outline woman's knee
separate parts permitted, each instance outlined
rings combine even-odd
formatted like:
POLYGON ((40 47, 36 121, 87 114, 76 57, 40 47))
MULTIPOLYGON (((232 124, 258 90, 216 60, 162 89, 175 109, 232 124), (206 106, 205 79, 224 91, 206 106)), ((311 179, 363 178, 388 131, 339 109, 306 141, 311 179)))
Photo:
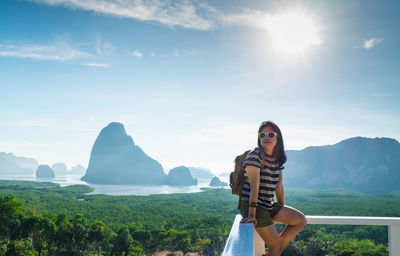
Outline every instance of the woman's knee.
POLYGON ((307 220, 305 215, 303 214, 302 214, 298 217, 298 221, 297 225, 303 228, 307 225, 307 220))
POLYGON ((270 244, 270 245, 267 244, 269 250, 274 252, 281 253, 283 251, 284 245, 282 240, 280 239, 275 241, 273 241, 275 242, 270 244))

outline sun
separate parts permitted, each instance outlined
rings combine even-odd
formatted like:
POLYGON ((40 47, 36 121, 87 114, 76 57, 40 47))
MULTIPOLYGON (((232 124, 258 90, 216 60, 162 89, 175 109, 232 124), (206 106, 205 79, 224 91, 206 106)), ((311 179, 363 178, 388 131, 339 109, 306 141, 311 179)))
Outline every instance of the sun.
POLYGON ((289 12, 270 16, 266 21, 266 27, 271 37, 276 48, 283 53, 287 55, 296 55, 304 53, 309 49, 317 45, 321 44, 321 40, 318 35, 318 31, 314 21, 311 17, 299 12, 289 12))

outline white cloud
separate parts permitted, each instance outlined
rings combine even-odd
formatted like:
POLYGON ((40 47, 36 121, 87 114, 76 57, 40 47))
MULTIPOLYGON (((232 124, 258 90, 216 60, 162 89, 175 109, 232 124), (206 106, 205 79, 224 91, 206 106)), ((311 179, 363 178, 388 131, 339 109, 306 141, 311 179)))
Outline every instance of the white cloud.
POLYGON ((292 150, 300 150, 306 148, 304 147, 312 146, 329 145, 337 143, 345 139, 358 136, 363 135, 363 130, 349 127, 342 126, 326 125, 321 125, 317 127, 309 125, 309 127, 296 124, 284 124, 280 126, 284 139, 285 149, 292 150))
POLYGON ((130 18, 142 21, 154 21, 172 27, 178 26, 191 29, 208 30, 223 26, 243 26, 255 28, 268 29, 268 21, 274 16, 269 13, 261 10, 243 9, 239 10, 234 13, 225 13, 206 3, 198 0, 26 0, 33 2, 55 6, 61 6, 73 9, 80 9, 113 16, 130 18))
POLYGON ((247 10, 244 10, 240 13, 223 15, 221 19, 222 19, 222 23, 225 25, 235 25, 252 27, 266 29, 267 22, 271 17, 271 15, 263 11, 245 9, 247 10))
POLYGON ((143 56, 142 52, 139 51, 139 50, 135 50, 131 52, 131 55, 136 57, 141 58, 143 56))
POLYGON ((376 45, 380 44, 383 40, 383 38, 370 38, 372 39, 368 39, 364 40, 363 47, 363 48, 368 49, 370 49, 376 45))
POLYGON ((108 64, 100 63, 89 62, 87 63, 82 63, 80 64, 86 66, 97 67, 108 68, 109 66, 108 64))
POLYGON ((373 95, 371 96, 378 97, 388 97, 392 96, 392 93, 384 93, 380 92, 376 92, 371 94, 373 95))
POLYGON ((9 57, 29 58, 34 59, 44 60, 61 61, 74 61, 80 59, 86 59, 90 57, 90 54, 80 50, 66 43, 62 42, 56 42, 56 43, 44 45, 33 44, 15 45, 6 45, 0 46, 0 56, 9 57))
POLYGON ((99 35, 96 39, 96 51, 98 55, 106 55, 110 53, 114 50, 115 47, 109 42, 103 42, 102 38, 99 35))
POLYGON ((211 122, 204 126, 193 129, 182 129, 175 133, 164 136, 161 145, 158 137, 154 139, 146 136, 151 136, 151 134, 142 136, 135 139, 139 145, 143 145, 142 149, 154 156, 165 168, 169 169, 180 165, 193 166, 199 166, 210 169, 215 173, 225 172, 232 169, 234 157, 248 149, 254 147, 257 137, 257 124, 223 123, 219 122, 211 122), (178 150, 171 151, 171 145, 178 150))
POLYGON ((25 127, 51 127, 55 126, 55 123, 51 121, 41 120, 25 120, 23 121, 10 121, 0 122, 0 126, 8 126, 25 127))
POLYGON ((80 9, 119 17, 123 17, 135 19, 142 21, 154 21, 172 27, 178 26, 186 28, 202 30, 210 30, 217 27, 224 26, 235 25, 262 28, 266 29, 266 21, 272 16, 265 11, 246 9, 240 10, 236 13, 227 14, 220 11, 206 3, 195 0, 27 0, 33 2, 55 6, 62 6, 73 9, 80 9))
POLYGON ((171 52, 163 53, 160 54, 161 59, 162 58, 171 57, 188 56, 198 55, 199 53, 198 51, 192 50, 180 50, 176 49, 171 52))
POLYGON ((167 53, 161 53, 160 56, 161 58, 170 57, 176 57, 180 56, 180 54, 179 50, 175 49, 173 52, 167 53))
POLYGON ((96 52, 100 55, 91 54, 84 50, 80 49, 69 42, 69 40, 56 40, 54 42, 46 44, 16 44, 0 45, 0 56, 7 57, 13 57, 29 59, 63 62, 87 66, 108 68, 110 65, 93 60, 104 54, 111 52, 114 48, 110 42, 102 43, 100 39, 97 39, 96 44, 96 52))
POLYGON ((97 128, 76 128, 71 130, 69 130, 73 133, 91 133, 89 134, 98 133, 99 131, 99 129, 97 128))
POLYGON ((177 26, 196 29, 205 30, 211 29, 215 23, 212 15, 215 11, 215 9, 205 3, 200 3, 196 1, 180 0, 178 1, 164 0, 88 0, 30 0, 34 2, 57 6, 59 5, 71 8, 77 8, 115 16, 132 18, 144 21, 155 21, 172 27, 177 26))
POLYGON ((198 130, 192 131, 189 133, 181 134, 173 139, 178 143, 188 146, 193 145, 225 145, 229 147, 245 145, 255 141, 257 137, 255 135, 258 128, 256 124, 248 124, 232 123, 230 124, 214 124, 212 127, 202 128, 198 130))

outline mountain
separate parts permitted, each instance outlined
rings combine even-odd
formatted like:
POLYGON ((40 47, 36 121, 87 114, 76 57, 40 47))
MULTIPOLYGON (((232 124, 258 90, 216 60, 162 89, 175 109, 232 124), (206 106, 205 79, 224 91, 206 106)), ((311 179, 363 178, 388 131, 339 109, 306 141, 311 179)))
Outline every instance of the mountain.
POLYGON ((63 163, 56 163, 52 165, 52 168, 56 176, 66 176, 67 174, 67 166, 63 163))
POLYGON ((170 170, 168 175, 165 179, 164 183, 167 185, 174 186, 184 186, 197 185, 197 179, 193 179, 189 169, 187 167, 183 166, 179 166, 170 170))
POLYGON ((32 170, 32 173, 36 170, 38 166, 38 162, 34 159, 32 158, 16 156, 11 153, 0 152, 0 159, 2 158, 8 161, 12 162, 16 164, 20 167, 25 169, 26 168, 32 170))
POLYGON ((84 166, 77 164, 79 165, 77 165, 73 167, 69 170, 68 169, 67 175, 73 175, 80 176, 84 176, 86 172, 86 168, 84 166))
POLYGON ((166 176, 160 163, 145 154, 141 148, 135 144, 132 138, 126 134, 124 126, 120 123, 112 122, 101 131, 92 148, 88 167, 85 176, 80 179, 93 184, 136 184, 140 185, 161 184, 164 180, 166 176))
POLYGON ((201 179, 208 179, 214 177, 214 175, 210 170, 202 168, 194 167, 188 167, 188 170, 189 168, 191 174, 194 178, 201 179))
POLYGON ((55 175, 53 170, 47 165, 39 165, 36 171, 36 177, 39 178, 55 178, 55 175))
POLYGON ((15 156, 11 153, 8 153, 0 152, 0 175, 32 175, 36 167, 33 169, 30 168, 38 165, 37 164, 36 160, 29 158, 19 157, 15 156))
POLYGON ((400 190, 400 144, 397 140, 389 138, 372 138, 357 137, 344 140, 334 145, 318 146, 308 147, 302 150, 286 150, 288 159, 284 171, 284 183, 286 187, 294 187, 312 189, 351 189, 367 193, 388 193, 396 190, 400 190))
POLYGON ((221 181, 218 177, 214 176, 211 180, 209 186, 216 187, 227 186, 228 184, 224 182, 221 181))

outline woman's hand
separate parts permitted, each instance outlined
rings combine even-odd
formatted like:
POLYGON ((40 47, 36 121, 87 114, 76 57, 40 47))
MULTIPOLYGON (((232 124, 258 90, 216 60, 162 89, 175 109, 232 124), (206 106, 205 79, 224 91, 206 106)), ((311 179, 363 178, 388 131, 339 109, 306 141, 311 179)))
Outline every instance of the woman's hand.
POLYGON ((257 224, 257 221, 255 217, 246 217, 248 218, 244 218, 239 222, 242 223, 246 223, 253 222, 254 226, 258 225, 257 224))

